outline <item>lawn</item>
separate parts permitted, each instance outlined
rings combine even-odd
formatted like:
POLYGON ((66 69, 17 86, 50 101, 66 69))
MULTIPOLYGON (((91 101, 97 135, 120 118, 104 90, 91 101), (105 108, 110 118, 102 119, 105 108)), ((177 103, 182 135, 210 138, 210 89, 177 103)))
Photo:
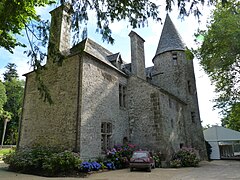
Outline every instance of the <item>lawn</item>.
POLYGON ((4 149, 0 149, 0 161, 2 159, 3 155, 9 154, 10 153, 14 151, 12 148, 2 148, 4 149))

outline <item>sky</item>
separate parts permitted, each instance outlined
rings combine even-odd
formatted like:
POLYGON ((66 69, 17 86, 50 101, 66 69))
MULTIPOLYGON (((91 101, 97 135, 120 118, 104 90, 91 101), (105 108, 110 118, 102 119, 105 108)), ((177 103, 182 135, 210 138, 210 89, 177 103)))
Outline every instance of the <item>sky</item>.
MULTIPOLYGON (((198 60, 194 59, 194 64, 199 104, 200 114, 203 126, 206 126, 208 124, 213 125, 220 124, 220 117, 217 110, 213 110, 214 103, 212 101, 216 95, 215 95, 214 91, 214 87, 211 83, 208 77, 199 65, 198 60)), ((100 34, 96 33, 95 18, 95 14, 90 14, 90 19, 88 25, 88 37, 114 53, 120 52, 123 60, 126 62, 130 62, 131 53, 130 50, 130 40, 128 35, 132 29, 131 27, 127 25, 128 23, 124 21, 116 22, 110 25, 115 41, 113 45, 108 44, 102 41, 100 34)), ((169 14, 171 19, 175 25, 184 42, 188 48, 196 47, 194 40, 194 34, 198 28, 205 29, 207 19, 210 13, 209 8, 207 7, 203 7, 202 11, 204 15, 200 17, 201 23, 192 15, 187 17, 183 20, 178 18, 178 11, 175 9, 169 14)), ((133 30, 140 35, 145 41, 145 59, 146 67, 152 66, 152 59, 155 54, 160 37, 163 26, 160 22, 149 20, 147 27, 142 28, 133 30)), ((0 77, 6 69, 4 67, 9 63, 15 63, 17 66, 18 73, 23 80, 25 78, 21 75, 26 73, 30 71, 30 65, 28 64, 29 58, 22 52, 28 49, 18 47, 14 51, 14 55, 5 50, 0 47, 0 77)), ((50 19, 49 11, 55 8, 53 5, 52 7, 42 8, 38 8, 37 10, 39 14, 46 19, 50 19)), ((160 9, 160 16, 164 22, 166 16, 166 12, 160 9)), ((22 40, 24 40, 24 37, 18 37, 22 40)))

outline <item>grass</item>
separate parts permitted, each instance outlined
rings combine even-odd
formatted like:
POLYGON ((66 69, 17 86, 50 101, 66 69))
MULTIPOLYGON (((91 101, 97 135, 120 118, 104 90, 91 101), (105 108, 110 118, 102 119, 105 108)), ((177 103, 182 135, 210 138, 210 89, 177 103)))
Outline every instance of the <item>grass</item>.
POLYGON ((2 160, 2 157, 5 155, 10 153, 14 151, 12 148, 2 148, 4 149, 0 149, 0 160, 2 160))

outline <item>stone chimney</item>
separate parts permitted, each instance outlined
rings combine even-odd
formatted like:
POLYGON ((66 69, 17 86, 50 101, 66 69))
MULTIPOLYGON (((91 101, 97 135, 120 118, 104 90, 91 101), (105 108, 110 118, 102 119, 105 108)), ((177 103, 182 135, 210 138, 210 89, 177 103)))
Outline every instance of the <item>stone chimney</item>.
POLYGON ((51 22, 49 40, 48 51, 48 55, 51 56, 60 52, 62 55, 66 55, 69 51, 70 47, 71 31, 71 5, 67 3, 66 3, 53 10, 50 12, 51 16, 51 22))
POLYGON ((139 36, 136 32, 132 31, 131 31, 129 35, 131 42, 131 68, 132 74, 138 76, 139 78, 146 79, 145 70, 145 61, 144 48, 144 44, 145 40, 139 36))

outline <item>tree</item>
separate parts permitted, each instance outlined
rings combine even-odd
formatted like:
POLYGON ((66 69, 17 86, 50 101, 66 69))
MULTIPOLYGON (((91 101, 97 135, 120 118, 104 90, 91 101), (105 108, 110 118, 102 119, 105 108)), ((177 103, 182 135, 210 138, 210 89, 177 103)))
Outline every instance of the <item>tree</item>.
MULTIPOLYGON (((149 0, 123 0, 117 3, 111 0, 60 0, 60 3, 71 2, 73 13, 73 28, 78 36, 80 30, 83 30, 83 35, 86 30, 83 26, 87 24, 89 18, 88 14, 89 10, 96 12, 97 25, 97 29, 105 40, 112 43, 113 39, 111 35, 111 29, 109 28, 109 24, 114 21, 124 20, 128 20, 131 26, 134 28, 147 25, 147 21, 150 17, 159 21, 158 5, 157 5, 149 0)), ((49 5, 55 3, 59 3, 59 0, 30 0, 26 1, 18 0, 2 0, 0 3, 0 46, 11 52, 17 46, 23 46, 25 45, 16 39, 15 35, 21 35, 24 28, 35 34, 36 39, 46 40, 45 38, 41 39, 41 37, 46 37, 46 31, 47 27, 44 27, 49 23, 41 21, 41 17, 37 16, 35 8, 41 6, 49 5), (37 21, 37 24, 31 23, 32 20, 37 21)), ((178 4, 180 15, 183 16, 187 15, 191 12, 198 16, 201 14, 198 7, 198 4, 204 3, 204 0, 190 0, 187 2, 184 0, 167 0, 159 5, 166 5, 166 10, 171 11, 174 4, 178 4), (190 9, 186 10, 186 4, 189 4, 190 9)), ((212 4, 217 0, 208 0, 212 4)))
POLYGON ((239 102, 234 104, 233 104, 230 109, 222 120, 222 124, 228 128, 235 130, 240 131, 240 104, 239 102))
POLYGON ((11 113, 11 120, 8 126, 8 130, 6 135, 8 143, 13 144, 15 144, 17 140, 18 134, 18 127, 20 116, 20 110, 22 106, 23 95, 24 91, 24 81, 18 79, 18 75, 17 73, 16 66, 14 63, 10 63, 4 68, 8 68, 7 69, 3 74, 4 79, 4 83, 6 91, 7 100, 3 107, 5 111, 7 111, 11 113))
POLYGON ((1 80, 0 81, 0 111, 3 110, 3 106, 7 100, 5 87, 1 80))
MULTIPOLYGON (((3 105, 4 105, 7 99, 6 94, 5 88, 2 82, 0 80, 0 114, 1 120, 4 114, 5 113, 3 109, 3 105)), ((4 125, 2 139, 4 139, 5 132, 4 129, 6 130, 6 126, 4 125)), ((1 148, 3 143, 3 141, 1 144, 1 148)), ((3 123, 5 124, 5 122, 3 123)))
MULTIPOLYGON (((193 14, 198 17, 201 15, 198 6, 206 1, 210 4, 215 4, 216 0, 166 0, 158 5, 148 0, 122 0, 118 2, 111 0, 60 0, 61 4, 70 2, 72 14, 72 28, 74 32, 73 39, 74 43, 78 43, 81 39, 86 37, 87 31, 87 25, 89 18, 89 11, 94 11, 96 15, 96 29, 102 37, 103 41, 111 43, 115 42, 112 36, 112 32, 109 26, 111 22, 124 20, 129 22, 130 26, 134 28, 147 26, 149 17, 160 22, 158 7, 165 5, 167 11, 171 11, 173 5, 177 5, 179 9, 179 13, 180 17, 188 16, 189 14, 193 14)), ((48 0, 30 0, 26 1, 20 0, 2 0, 0 3, 0 47, 2 47, 13 53, 13 49, 17 46, 25 46, 22 42, 18 41, 14 35, 21 35, 23 29, 25 29, 25 33, 30 45, 30 50, 25 52, 31 58, 29 62, 35 71, 37 75, 38 88, 43 99, 52 102, 48 89, 42 81, 40 75, 40 70, 43 68, 41 63, 47 55, 40 49, 40 43, 44 48, 48 43, 48 37, 49 21, 42 20, 36 13, 35 8, 38 7, 59 2, 60 1, 48 0)), ((63 55, 56 53, 61 59, 63 55)), ((224 3, 226 0, 222 0, 224 3)))
POLYGON ((42 6, 53 3, 55 1, 47 0, 29 0, 25 1, 19 0, 1 0, 0 5, 0 47, 6 48, 9 52, 13 52, 13 49, 17 46, 24 46, 23 44, 16 39, 15 34, 19 35, 23 34, 21 32, 31 20, 39 20, 39 18, 36 13, 35 8, 36 7, 42 6))
POLYGON ((7 66, 4 67, 8 69, 7 70, 4 74, 3 72, 4 81, 6 82, 7 81, 12 81, 10 80, 18 78, 18 76, 16 68, 16 64, 12 63, 8 63, 7 66))
POLYGON ((223 125, 227 125, 227 126, 236 130, 240 130, 240 121, 239 117, 240 111, 240 67, 240 25, 239 21, 240 17, 240 2, 230 1, 223 6, 218 3, 212 15, 212 19, 209 24, 206 31, 199 31, 198 36, 205 37, 200 47, 197 51, 197 55, 203 68, 210 78, 212 82, 215 86, 215 90, 218 96, 215 100, 216 105, 215 107, 222 109, 221 113, 225 116, 222 121, 223 125))
POLYGON ((0 111, 1 117, 2 118, 4 122, 4 126, 3 131, 1 143, 1 149, 3 147, 5 136, 7 127, 7 123, 11 120, 11 113, 10 113, 6 111, 2 111, 1 113, 0 111))

